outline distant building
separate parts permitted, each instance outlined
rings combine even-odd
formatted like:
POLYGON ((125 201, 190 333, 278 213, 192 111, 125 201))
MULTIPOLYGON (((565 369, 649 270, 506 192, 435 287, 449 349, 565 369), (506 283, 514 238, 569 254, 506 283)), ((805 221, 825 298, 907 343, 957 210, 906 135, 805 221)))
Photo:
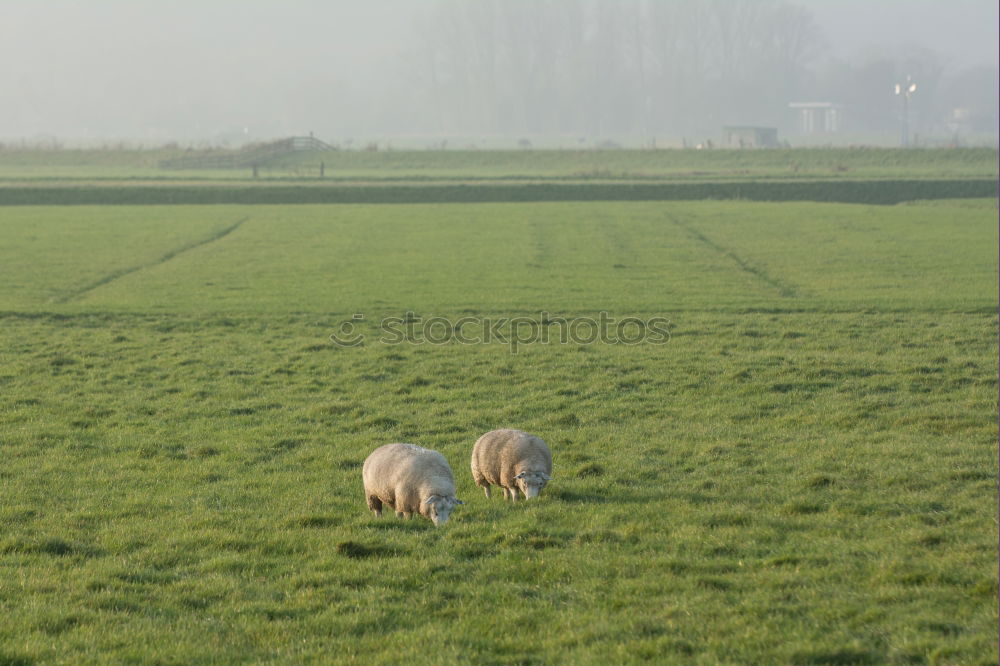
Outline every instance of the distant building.
POLYGON ((722 146, 733 148, 769 148, 778 147, 777 128, 769 127, 743 126, 728 126, 723 128, 723 135, 722 146))
POLYGON ((945 125, 952 134, 957 134, 995 133, 997 129, 997 117, 996 112, 986 108, 973 106, 969 107, 957 107, 952 109, 947 117, 945 125))
POLYGON ((842 110, 843 106, 839 104, 828 102, 794 102, 789 104, 789 108, 796 110, 798 114, 798 123, 799 131, 803 134, 836 133, 840 131, 842 110))

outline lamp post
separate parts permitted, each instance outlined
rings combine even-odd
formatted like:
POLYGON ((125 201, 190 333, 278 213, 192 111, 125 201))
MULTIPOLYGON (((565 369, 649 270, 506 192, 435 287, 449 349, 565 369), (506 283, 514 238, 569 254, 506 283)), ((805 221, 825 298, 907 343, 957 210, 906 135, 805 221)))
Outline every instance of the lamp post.
POLYGON ((910 143, 909 138, 909 101, 910 97, 917 89, 916 83, 912 81, 911 76, 907 75, 905 83, 895 83, 895 94, 901 98, 903 107, 901 117, 901 143, 902 147, 908 147, 910 143))

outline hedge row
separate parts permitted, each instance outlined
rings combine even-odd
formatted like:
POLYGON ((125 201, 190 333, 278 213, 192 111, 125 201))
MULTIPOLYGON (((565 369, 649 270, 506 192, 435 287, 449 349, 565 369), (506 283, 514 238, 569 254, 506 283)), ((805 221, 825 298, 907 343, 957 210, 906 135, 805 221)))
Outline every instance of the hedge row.
POLYGON ((698 200, 805 201, 880 204, 894 204, 908 200, 963 198, 988 198, 997 196, 997 181, 993 179, 908 180, 763 181, 688 183, 609 183, 587 184, 552 183, 534 184, 409 185, 342 186, 336 185, 233 185, 223 184, 184 186, 58 186, 0 187, 0 205, 138 205, 209 204, 446 203, 577 201, 639 201, 698 200))

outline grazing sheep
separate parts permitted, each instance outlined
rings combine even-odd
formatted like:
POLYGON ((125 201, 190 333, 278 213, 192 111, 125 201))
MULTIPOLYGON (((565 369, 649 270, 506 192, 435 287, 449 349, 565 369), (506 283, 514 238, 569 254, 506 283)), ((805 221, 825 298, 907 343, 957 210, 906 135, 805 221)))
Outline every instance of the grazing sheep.
POLYGON ((491 484, 498 485, 503 489, 505 499, 517 501, 519 489, 527 499, 536 498, 551 478, 552 464, 551 453, 545 442, 538 437, 516 429, 498 429, 485 434, 476 441, 473 449, 471 463, 472 475, 477 485, 483 487, 487 498, 491 497, 491 484))
POLYGON ((368 456, 363 465, 363 479, 368 506, 377 516, 381 517, 383 502, 393 508, 399 517, 411 518, 415 512, 432 520, 436 527, 446 523, 454 507, 464 503, 455 498, 455 489, 452 472, 446 459, 438 452, 407 443, 395 443, 379 447, 368 456))

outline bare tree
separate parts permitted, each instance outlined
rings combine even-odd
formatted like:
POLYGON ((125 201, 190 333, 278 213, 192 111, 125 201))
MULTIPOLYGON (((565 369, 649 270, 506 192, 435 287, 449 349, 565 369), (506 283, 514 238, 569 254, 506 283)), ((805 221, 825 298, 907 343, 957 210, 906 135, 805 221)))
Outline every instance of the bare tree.
POLYGON ((788 98, 808 64, 817 31, 808 12, 779 0, 701 0, 681 2, 642 0, 440 0, 418 37, 425 42, 426 86, 434 91, 436 115, 452 131, 582 133, 595 137, 626 133, 651 134, 717 131, 720 124, 751 119, 776 123, 782 117, 788 98))

